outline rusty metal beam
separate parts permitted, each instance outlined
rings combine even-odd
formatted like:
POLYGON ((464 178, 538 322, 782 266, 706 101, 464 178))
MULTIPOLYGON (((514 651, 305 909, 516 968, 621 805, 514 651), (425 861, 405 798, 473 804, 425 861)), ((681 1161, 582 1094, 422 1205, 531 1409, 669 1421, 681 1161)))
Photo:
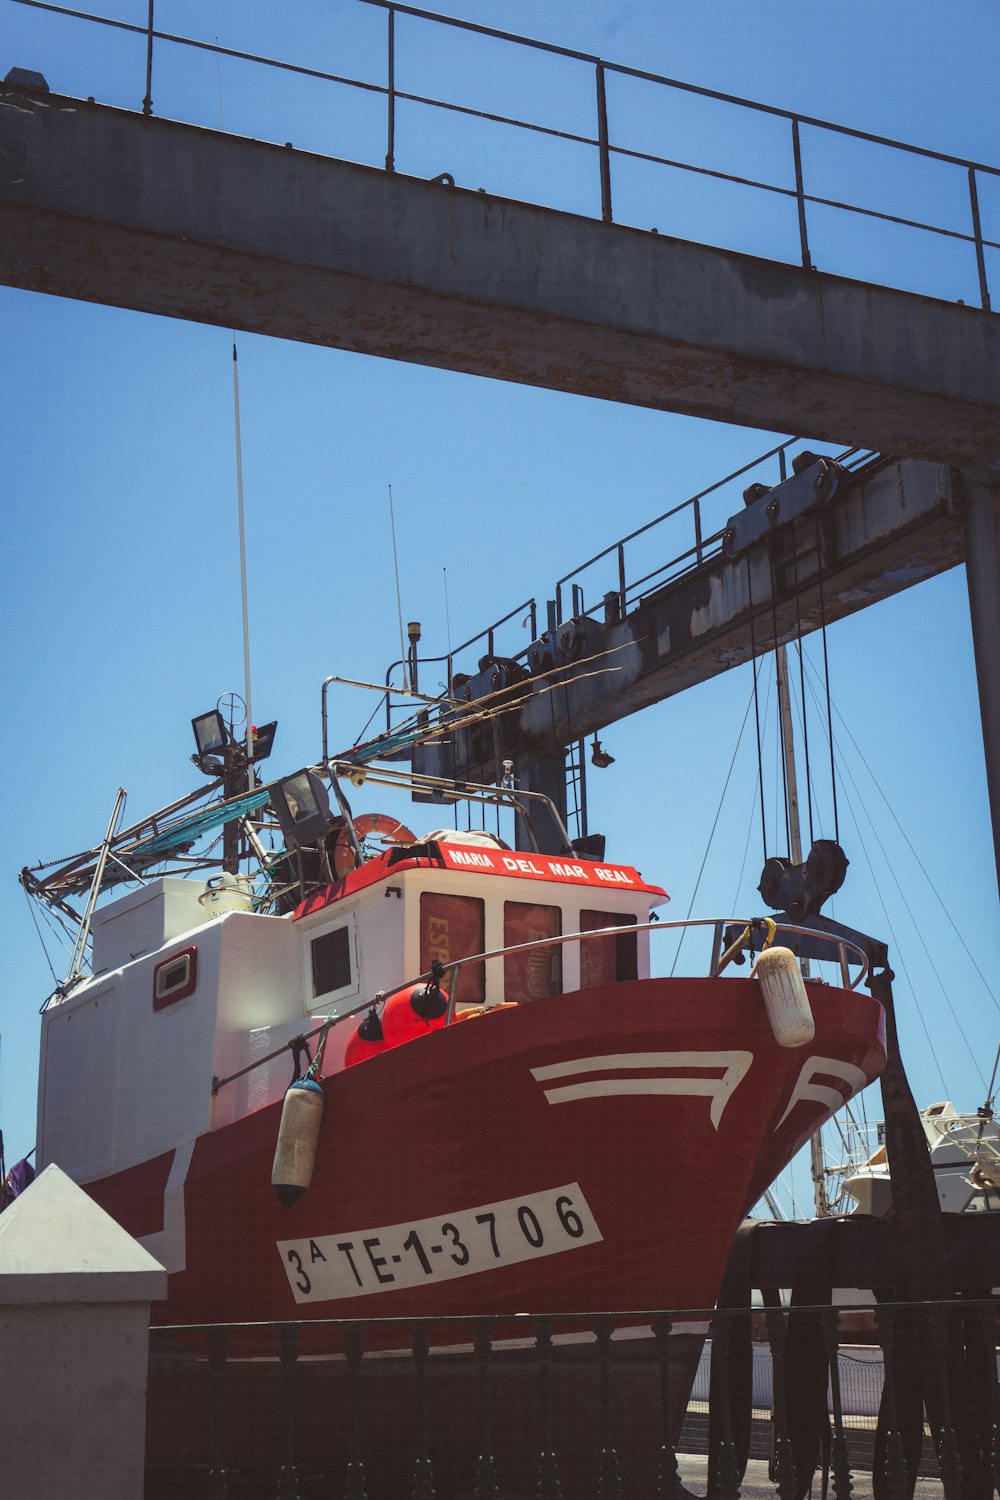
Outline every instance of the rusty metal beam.
POLYGON ((1000 460, 1000 319, 977 310, 645 232, 65 97, 11 97, 0 98, 0 279, 9 285, 588 395, 989 470, 1000 460))
MULTIPOLYGON (((855 475, 843 475, 834 493, 782 522, 779 510, 770 525, 766 515, 781 487, 755 501, 739 519, 749 539, 733 554, 723 551, 700 568, 650 593, 621 620, 605 623, 590 618, 562 623, 547 642, 549 669, 538 671, 503 703, 519 702, 498 721, 501 750, 513 758, 559 750, 625 716, 761 654, 965 561, 963 517, 973 491, 980 505, 985 487, 955 469, 909 460, 882 460, 855 475)), ((496 778, 493 723, 488 722, 451 735, 446 746, 424 745, 416 753, 415 770, 487 780, 496 778)), ((461 690, 472 704, 496 691, 495 668, 486 668, 461 690)), ((1000 508, 999 483, 986 491, 995 514, 1000 508)), ((788 480, 789 487, 802 484, 801 476, 788 480)))

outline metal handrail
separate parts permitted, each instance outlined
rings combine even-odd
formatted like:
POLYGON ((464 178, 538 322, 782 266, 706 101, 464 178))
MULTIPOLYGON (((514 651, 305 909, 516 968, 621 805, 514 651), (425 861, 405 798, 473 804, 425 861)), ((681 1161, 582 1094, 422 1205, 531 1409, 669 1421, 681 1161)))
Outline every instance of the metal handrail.
MULTIPOLYGON (((458 974, 465 965, 482 963, 512 955, 583 940, 612 936, 618 937, 640 932, 671 931, 696 927, 712 927, 715 931, 712 963, 707 977, 718 977, 717 962, 722 949, 722 936, 727 927, 734 925, 749 926, 747 918, 724 918, 683 919, 670 922, 655 920, 644 923, 617 925, 585 932, 581 931, 499 948, 468 956, 423 972, 342 1012, 337 1019, 342 1021, 371 1009, 373 1004, 382 1002, 419 984, 439 984, 444 977, 450 976, 446 1025, 454 1023, 458 974)), ((869 969, 868 957, 860 946, 845 938, 819 933, 810 928, 789 923, 779 923, 776 932, 823 937, 840 950, 840 963, 844 988, 853 991, 862 983, 869 969), (855 955, 860 966, 858 975, 852 981, 849 976, 847 950, 855 955)), ((226 1085, 284 1054, 292 1043, 285 1044, 226 1077, 214 1077, 212 1083, 213 1096, 226 1085)), ((329 1023, 329 1018, 293 1041, 307 1042, 319 1036, 329 1023)), ((572 995, 586 991, 563 992, 572 995)))
MULTIPOLYGON (((464 965, 482 963, 512 955, 588 939, 644 932, 662 932, 693 928, 713 928, 715 932, 713 962, 708 977, 717 977, 715 966, 725 928, 735 925, 746 926, 749 919, 734 917, 720 918, 682 919, 675 921, 652 920, 644 923, 618 925, 584 932, 580 931, 489 950, 440 965, 436 971, 427 970, 380 994, 385 1000, 418 984, 439 982, 446 976, 453 976, 449 989, 449 1008, 446 1025, 453 1019, 457 975, 464 965)), ((841 969, 846 989, 856 990, 867 975, 870 961, 861 947, 847 939, 820 933, 809 927, 784 922, 778 924, 778 932, 825 938, 842 952, 841 969), (846 954, 849 949, 861 966, 854 981, 849 980, 846 954)), ((343 1014, 349 1016, 370 1008, 372 1001, 367 1000, 343 1014)))
POLYGON ((813 270, 805 205, 814 204, 957 239, 975 246, 982 310, 991 311, 984 249, 1000 249, 1000 243, 983 235, 976 174, 1000 177, 1000 167, 691 83, 624 64, 605 61, 596 55, 390 0, 361 0, 387 13, 387 43, 386 84, 378 84, 156 29, 154 22, 154 0, 150 0, 146 27, 40 0, 12 0, 18 4, 146 37, 144 114, 152 115, 153 43, 157 40, 268 66, 381 95, 387 99, 387 130, 386 171, 395 172, 396 101, 400 99, 595 147, 599 157, 602 219, 613 222, 610 157, 618 155, 714 178, 796 199, 802 267, 813 270), (395 89, 395 22, 398 15, 581 62, 596 70, 597 136, 578 134, 428 96, 395 89), (607 74, 648 83, 785 121, 790 125, 795 187, 786 187, 615 144, 609 134, 606 83, 607 74), (802 126, 961 168, 966 171, 971 233, 809 193, 804 182, 801 143, 802 126))

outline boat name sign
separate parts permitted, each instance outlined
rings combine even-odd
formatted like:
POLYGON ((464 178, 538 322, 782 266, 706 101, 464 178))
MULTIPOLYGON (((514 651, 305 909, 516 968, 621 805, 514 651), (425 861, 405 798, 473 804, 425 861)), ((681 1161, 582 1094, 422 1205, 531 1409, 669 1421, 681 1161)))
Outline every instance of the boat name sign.
POLYGON ((439 846, 447 866, 457 869, 550 881, 554 880, 603 888, 613 887, 659 891, 659 887, 647 887, 637 871, 630 867, 584 863, 541 855, 478 849, 443 843, 439 846))
POLYGON ((460 1277, 555 1254, 602 1241, 603 1237, 577 1183, 417 1221, 381 1227, 278 1242, 278 1248, 296 1303, 313 1303, 356 1297, 460 1277))

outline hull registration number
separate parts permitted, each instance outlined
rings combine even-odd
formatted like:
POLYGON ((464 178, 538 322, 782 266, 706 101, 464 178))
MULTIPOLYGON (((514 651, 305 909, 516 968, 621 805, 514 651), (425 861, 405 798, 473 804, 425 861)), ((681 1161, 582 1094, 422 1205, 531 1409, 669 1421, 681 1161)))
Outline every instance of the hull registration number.
POLYGON ((296 1303, 321 1302, 419 1286, 557 1254, 602 1240, 602 1235, 577 1183, 562 1187, 401 1224, 276 1242, 296 1303))

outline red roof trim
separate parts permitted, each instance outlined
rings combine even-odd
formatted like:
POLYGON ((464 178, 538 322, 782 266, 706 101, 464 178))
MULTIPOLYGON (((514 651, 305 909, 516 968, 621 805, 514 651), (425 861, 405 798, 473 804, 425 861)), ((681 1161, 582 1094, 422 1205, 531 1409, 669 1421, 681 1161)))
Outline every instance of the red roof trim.
POLYGON ((384 879, 418 868, 452 871, 463 875, 498 876, 514 880, 560 883, 591 891, 612 890, 639 892, 669 901, 669 897, 663 887, 647 884, 633 867, 573 857, 537 855, 521 851, 472 849, 468 846, 442 843, 436 855, 397 859, 390 865, 391 851, 376 857, 333 884, 316 892, 299 905, 295 913, 295 921, 308 916, 384 879))
POLYGON ((390 851, 368 861, 331 885, 321 889, 305 900, 296 909, 293 920, 299 920, 383 879, 415 868, 429 868, 440 869, 443 863, 440 858, 424 856, 399 859, 389 866, 390 851))

